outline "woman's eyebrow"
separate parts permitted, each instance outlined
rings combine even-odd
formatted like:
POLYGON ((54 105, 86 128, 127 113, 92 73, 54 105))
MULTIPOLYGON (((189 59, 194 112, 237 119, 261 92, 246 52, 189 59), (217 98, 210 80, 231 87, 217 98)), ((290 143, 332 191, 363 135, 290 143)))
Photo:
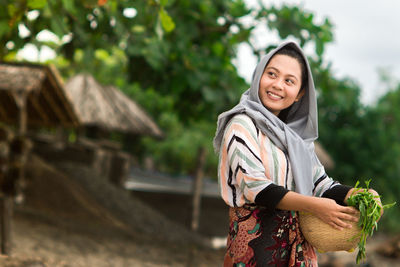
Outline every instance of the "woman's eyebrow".
POLYGON ((272 69, 278 72, 280 72, 279 69, 276 68, 271 66, 267 66, 266 71, 268 69, 272 69))

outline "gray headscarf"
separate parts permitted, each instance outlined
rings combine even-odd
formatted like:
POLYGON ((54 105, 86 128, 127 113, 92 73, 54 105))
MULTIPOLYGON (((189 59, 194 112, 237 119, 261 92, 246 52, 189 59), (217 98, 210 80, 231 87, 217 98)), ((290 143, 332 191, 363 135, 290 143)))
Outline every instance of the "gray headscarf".
POLYGON ((295 42, 285 42, 263 57, 256 67, 253 76, 251 86, 242 96, 239 103, 231 109, 219 115, 216 134, 214 138, 214 148, 216 152, 220 151, 225 128, 232 117, 237 114, 244 113, 251 117, 260 131, 269 137, 274 144, 287 154, 290 162, 296 187, 296 192, 305 195, 312 195, 313 186, 313 168, 317 165, 321 165, 314 151, 314 142, 318 137, 318 124, 316 96, 312 75, 309 64, 306 57, 300 47, 295 42), (261 77, 268 62, 276 52, 286 46, 288 46, 298 51, 303 57, 306 64, 308 80, 305 94, 300 100, 292 105, 289 112, 285 123, 263 106, 258 94, 260 81, 261 77))

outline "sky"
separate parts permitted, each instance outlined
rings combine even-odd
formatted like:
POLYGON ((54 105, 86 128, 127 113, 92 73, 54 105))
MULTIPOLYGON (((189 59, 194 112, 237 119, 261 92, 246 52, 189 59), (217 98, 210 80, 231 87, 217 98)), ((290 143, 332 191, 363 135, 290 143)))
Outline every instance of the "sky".
MULTIPOLYGON (((378 69, 383 69, 391 74, 395 82, 400 81, 400 1, 390 0, 373 1, 369 0, 337 0, 333 1, 313 0, 294 0, 278 1, 267 0, 263 2, 278 4, 283 2, 290 4, 301 4, 305 10, 314 13, 317 22, 322 21, 326 16, 334 26, 334 42, 327 46, 324 59, 331 62, 335 77, 340 78, 349 77, 356 81, 361 89, 361 101, 365 104, 373 104, 385 91, 387 87, 383 85, 379 78, 378 69)), ((257 60, 251 55, 249 49, 245 46, 239 47, 237 65, 239 73, 249 82, 257 60)), ((255 37, 259 42, 278 41, 275 33, 265 33, 265 29, 259 29, 255 37)), ((256 4, 257 0, 245 0, 248 5, 256 4)))

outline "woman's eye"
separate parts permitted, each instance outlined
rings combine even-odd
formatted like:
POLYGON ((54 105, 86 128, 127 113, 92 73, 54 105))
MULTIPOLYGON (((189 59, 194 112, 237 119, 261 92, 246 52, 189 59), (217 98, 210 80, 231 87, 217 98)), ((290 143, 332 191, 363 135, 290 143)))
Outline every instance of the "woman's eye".
POLYGON ((268 72, 268 75, 272 77, 276 77, 276 74, 273 72, 268 72))
POLYGON ((294 84, 294 81, 291 79, 287 79, 287 81, 286 79, 287 83, 292 84, 294 84))

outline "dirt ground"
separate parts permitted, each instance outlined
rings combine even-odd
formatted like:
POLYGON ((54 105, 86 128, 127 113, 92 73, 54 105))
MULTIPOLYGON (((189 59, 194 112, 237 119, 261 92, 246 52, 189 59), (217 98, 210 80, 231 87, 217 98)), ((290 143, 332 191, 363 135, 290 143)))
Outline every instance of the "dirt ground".
POLYGON ((13 244, 11 256, 0 258, 0 266, 12 267, 69 267, 114 266, 118 267, 135 266, 221 266, 223 251, 201 248, 188 244, 161 243, 143 236, 133 236, 111 226, 76 225, 46 218, 21 209, 15 213, 13 224, 13 244))
POLYGON ((22 205, 15 205, 12 223, 12 253, 8 257, 2 256, 0 260, 0 266, 36 267, 45 266, 97 267, 112 266, 221 266, 224 251, 209 248, 209 240, 170 220, 141 201, 135 198, 127 191, 112 184, 99 174, 85 166, 66 164, 55 165, 45 161, 38 157, 32 156, 27 167, 27 185, 25 189, 25 199, 22 205))

